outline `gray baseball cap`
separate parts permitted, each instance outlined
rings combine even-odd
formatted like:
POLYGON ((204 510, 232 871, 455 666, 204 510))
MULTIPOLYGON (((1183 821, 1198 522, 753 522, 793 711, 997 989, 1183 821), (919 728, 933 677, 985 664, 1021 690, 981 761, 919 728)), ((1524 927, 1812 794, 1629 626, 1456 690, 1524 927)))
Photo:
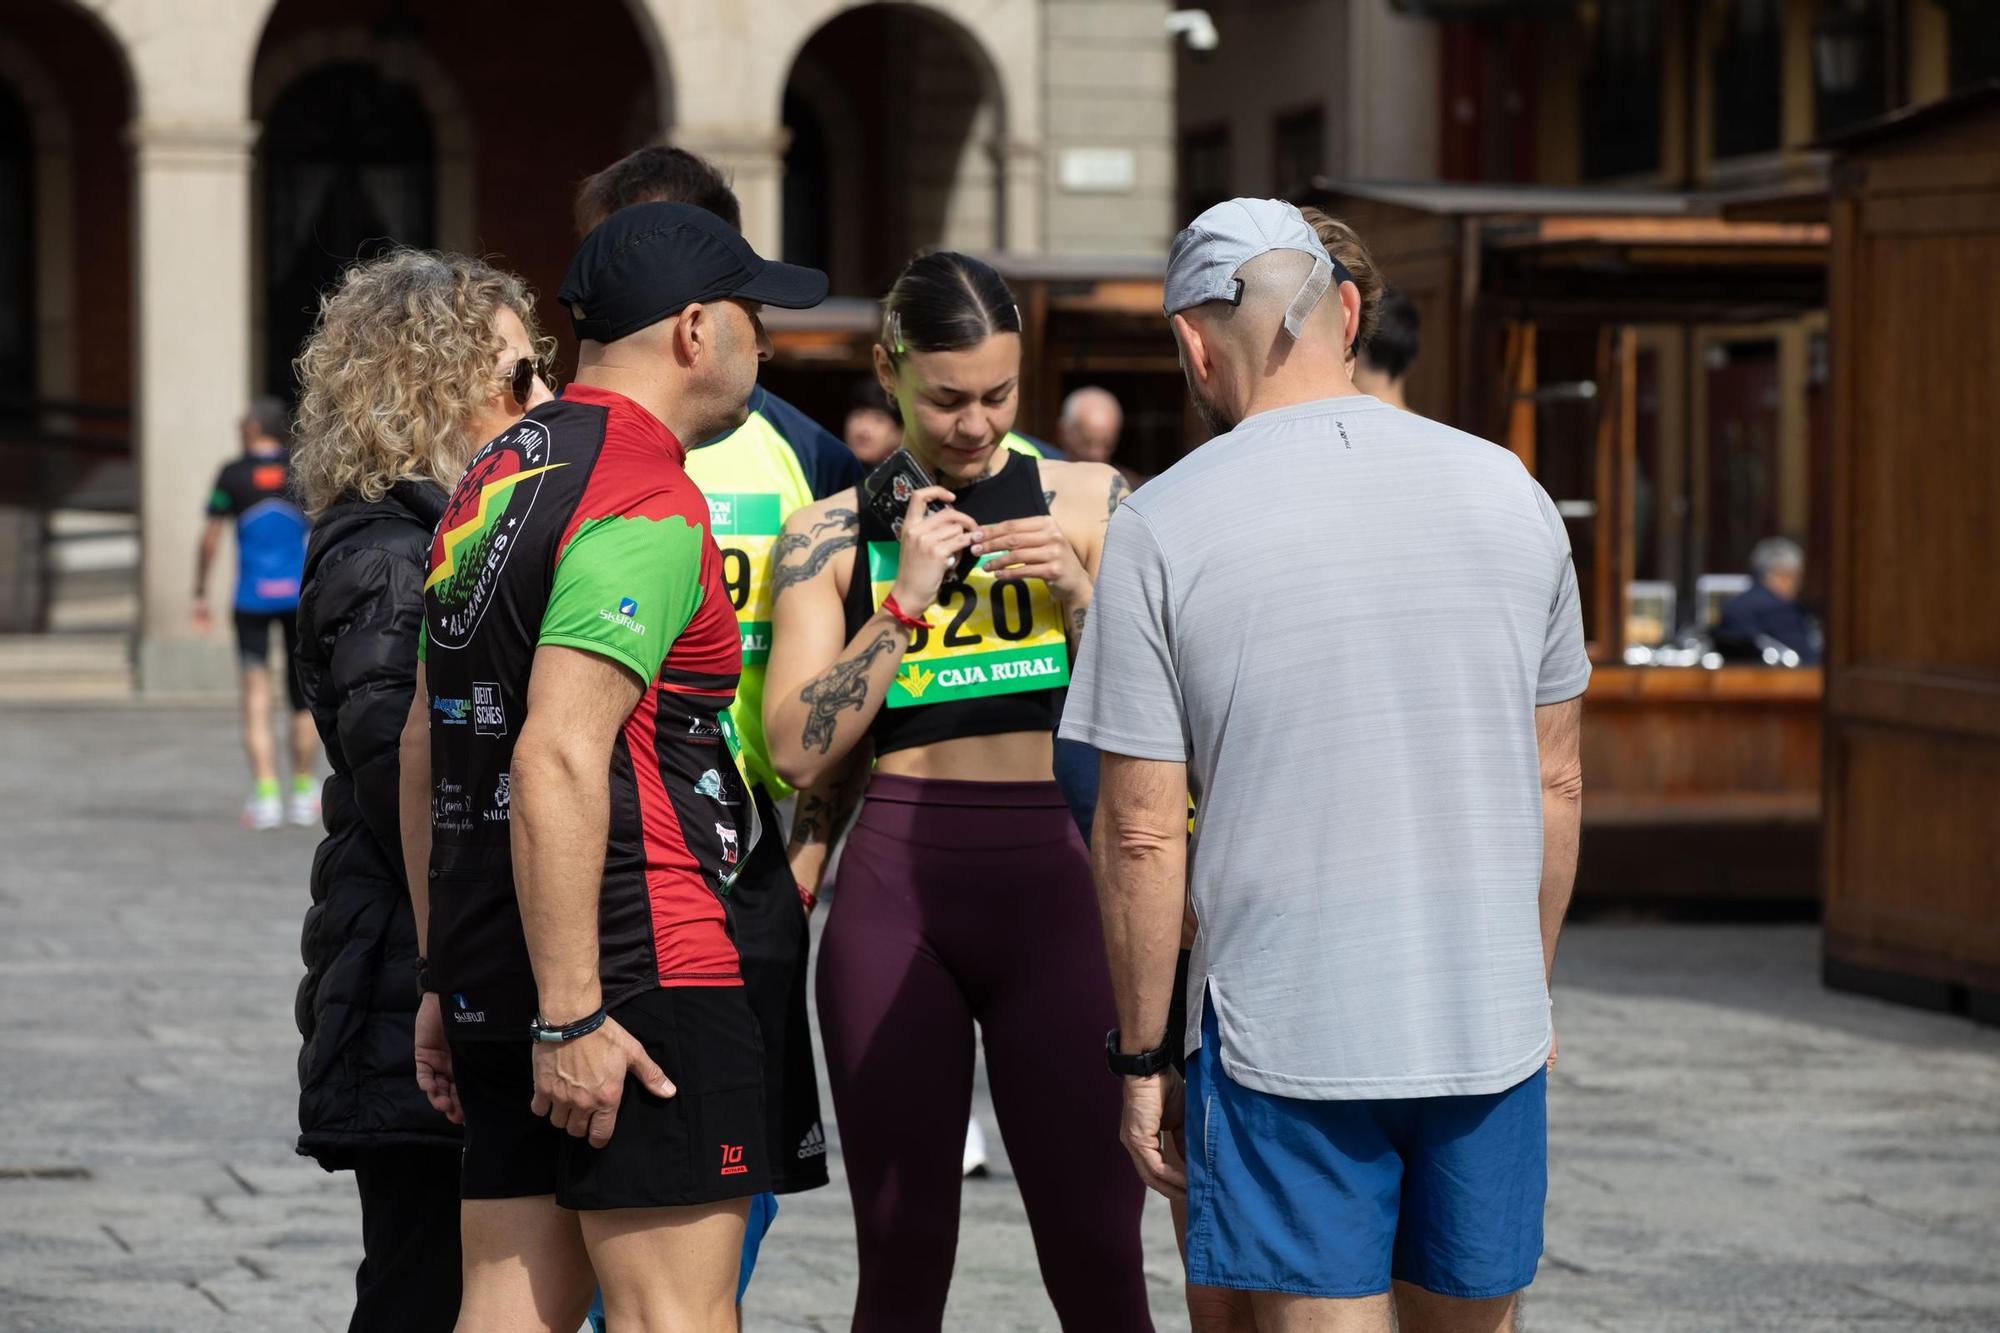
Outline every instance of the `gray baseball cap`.
POLYGON ((1241 299, 1242 284, 1236 275, 1246 262, 1273 251, 1290 250, 1307 254, 1317 262, 1286 311, 1283 327, 1296 340, 1305 322, 1339 272, 1340 281, 1352 281, 1343 266, 1332 260, 1296 206, 1278 199, 1235 198, 1212 206, 1177 235, 1170 248, 1164 287, 1164 309, 1168 316, 1214 300, 1234 304, 1241 299))

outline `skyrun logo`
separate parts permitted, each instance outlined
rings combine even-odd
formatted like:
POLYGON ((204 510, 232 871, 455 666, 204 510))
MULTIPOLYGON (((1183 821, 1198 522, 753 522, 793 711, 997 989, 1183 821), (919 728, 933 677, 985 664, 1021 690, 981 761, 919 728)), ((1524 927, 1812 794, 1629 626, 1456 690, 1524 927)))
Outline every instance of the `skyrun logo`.
POLYGON ((621 599, 615 612, 608 609, 600 609, 600 618, 644 636, 646 632, 646 626, 638 621, 639 606, 635 598, 626 597, 621 599))

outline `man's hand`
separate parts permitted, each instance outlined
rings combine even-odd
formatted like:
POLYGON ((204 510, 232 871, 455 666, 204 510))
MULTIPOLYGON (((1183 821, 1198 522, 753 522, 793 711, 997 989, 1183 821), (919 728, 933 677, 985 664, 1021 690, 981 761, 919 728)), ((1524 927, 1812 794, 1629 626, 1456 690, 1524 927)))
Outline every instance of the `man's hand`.
POLYGON ((1121 1142, 1132 1158, 1140 1179, 1150 1188, 1172 1200, 1184 1197, 1187 1183, 1185 1171, 1177 1162, 1169 1162, 1162 1145, 1162 1134, 1179 1135, 1184 1117, 1184 1086, 1178 1074, 1168 1070, 1149 1077, 1124 1077, 1124 1091, 1121 1142))
POLYGON ((193 626, 197 633, 205 635, 210 632, 213 624, 213 618, 209 603, 205 595, 197 595, 192 602, 192 616, 193 626))
POLYGON ((562 1044, 534 1043, 532 1058, 535 1090, 530 1108, 536 1116, 546 1116, 555 1127, 575 1137, 588 1137, 592 1147, 603 1148, 612 1136, 628 1070, 651 1093, 665 1099, 676 1095, 676 1088, 638 1042, 614 1020, 607 1018, 603 1025, 590 1034, 562 1044))
POLYGON ((462 1125, 464 1120, 456 1089, 451 1057, 442 1020, 440 999, 436 993, 427 993, 422 996, 416 1016, 414 1034, 416 1077, 419 1088, 434 1107, 452 1123, 462 1125))
POLYGON ((1552 1024, 1551 1033, 1551 1046, 1545 1066, 1545 1071, 1552 1072, 1557 1062, 1558 1054, 1558 1045, 1557 1034, 1552 1024))

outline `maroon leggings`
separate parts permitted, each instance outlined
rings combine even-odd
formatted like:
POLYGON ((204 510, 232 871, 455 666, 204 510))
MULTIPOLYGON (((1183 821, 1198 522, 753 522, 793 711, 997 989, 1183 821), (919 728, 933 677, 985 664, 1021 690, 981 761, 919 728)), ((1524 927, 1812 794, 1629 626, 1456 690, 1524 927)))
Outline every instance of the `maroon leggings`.
POLYGON ((859 1239, 859 1288, 853 1327, 859 1333, 940 1328, 957 1245, 963 1148, 973 1083, 974 1021, 983 1033, 990 1086, 1000 1129, 1029 1217, 1045 1287, 1065 1329, 1109 1333, 1151 1329, 1139 1241, 1143 1189, 1118 1141, 1121 1088, 1104 1066, 1103 1035, 1115 1022, 1099 918, 1084 848, 1055 784, 955 782, 877 775, 844 851, 818 963, 817 994, 823 1042, 859 1239))

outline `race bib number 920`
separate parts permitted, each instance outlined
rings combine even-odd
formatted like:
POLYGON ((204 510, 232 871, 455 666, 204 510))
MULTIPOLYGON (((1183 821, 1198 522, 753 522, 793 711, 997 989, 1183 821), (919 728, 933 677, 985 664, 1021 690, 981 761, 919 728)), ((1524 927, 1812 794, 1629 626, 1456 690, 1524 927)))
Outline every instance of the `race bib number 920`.
MULTIPOLYGON (((1045 583, 1037 579, 998 581, 989 573, 975 568, 964 584, 947 583, 925 616, 926 628, 912 631, 912 641, 884 702, 888 708, 904 708, 979 697, 1064 687, 1069 681, 1068 651, 1059 606, 1045 583)), ((868 550, 872 599, 878 608, 892 588, 898 571, 900 548, 896 543, 869 542, 868 550)))

